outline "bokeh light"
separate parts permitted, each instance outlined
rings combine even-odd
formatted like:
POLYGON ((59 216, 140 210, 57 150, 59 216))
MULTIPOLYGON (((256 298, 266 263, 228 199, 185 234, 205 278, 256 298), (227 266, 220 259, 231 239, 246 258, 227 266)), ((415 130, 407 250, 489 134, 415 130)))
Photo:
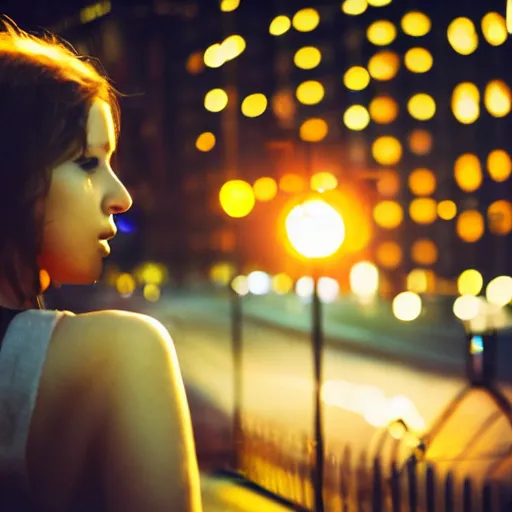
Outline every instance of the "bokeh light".
POLYGON ((299 102, 306 105, 313 105, 318 103, 324 98, 325 92, 324 86, 319 81, 313 80, 310 80, 300 83, 296 90, 296 96, 299 102))
POLYGON ((403 222, 403 211, 401 206, 397 201, 385 200, 376 204, 373 211, 373 216, 376 224, 383 228, 390 229, 398 227, 403 222))
POLYGON ((487 171, 492 179, 497 182, 504 182, 510 177, 512 170, 512 161, 508 152, 501 149, 495 149, 489 153, 486 163, 487 171))
POLYGON ((448 40, 453 49, 458 53, 465 56, 472 54, 478 48, 478 37, 474 23, 471 19, 464 17, 458 17, 451 22, 448 28, 447 33, 448 40))
POLYGON ((484 219, 481 213, 476 210, 465 210, 457 217, 456 226, 456 231, 458 236, 464 241, 469 243, 473 243, 479 240, 483 236, 485 227, 484 219))
POLYGON ((322 55, 319 49, 315 47, 311 46, 301 47, 295 54, 294 57, 294 63, 299 69, 309 70, 313 69, 319 65, 322 59, 322 55))
POLYGON ((457 280, 457 287, 459 295, 466 295, 477 296, 481 291, 483 287, 483 276, 478 270, 474 269, 465 269, 459 276, 457 280))
POLYGON ((366 68, 359 66, 353 66, 345 72, 343 80, 346 87, 351 90, 358 91, 363 90, 369 85, 370 81, 370 75, 366 68))
POLYGON ((268 177, 262 177, 257 179, 253 185, 253 189, 255 197, 258 201, 265 202, 271 201, 276 196, 278 189, 277 183, 274 178, 268 177))
POLYGON ((300 127, 299 135, 302 140, 309 142, 318 142, 322 140, 327 136, 328 132, 328 126, 325 120, 318 118, 311 118, 304 121, 300 127))
POLYGON ((228 100, 228 95, 223 89, 217 88, 209 91, 205 96, 204 101, 204 105, 207 110, 213 112, 219 112, 223 110, 227 106, 228 100))
POLYGON ((379 20, 372 23, 368 28, 366 34, 369 41, 373 44, 377 46, 386 46, 392 43, 396 39, 397 33, 396 28, 394 24, 387 20, 379 20))
POLYGON ((408 50, 405 55, 404 60, 405 67, 410 71, 414 73, 425 73, 429 71, 433 66, 434 60, 431 54, 427 49, 420 47, 415 47, 408 50))
POLYGON ((399 108, 398 104, 391 96, 385 95, 377 95, 371 102, 369 106, 369 110, 371 118, 373 121, 379 124, 389 124, 396 120, 399 112, 399 108))
POLYGON ((300 32, 309 32, 315 29, 319 25, 320 19, 319 13, 316 9, 312 8, 305 8, 296 12, 292 20, 292 24, 295 29, 300 32))
POLYGON ((464 82, 457 85, 454 89, 452 94, 451 105, 452 112, 456 119, 463 124, 472 124, 480 117, 480 93, 476 85, 470 82, 464 82))
POLYGON ((493 305, 500 307, 508 305, 512 300, 512 277, 503 275, 497 277, 490 281, 486 288, 486 297, 488 302, 493 305))
POLYGON ((344 114, 343 119, 345 126, 351 130, 356 131, 360 131, 365 129, 369 125, 370 121, 370 115, 368 111, 364 106, 360 105, 352 105, 346 110, 344 114))
POLYGON ((381 136, 374 141, 372 145, 372 154, 375 160, 382 165, 391 166, 396 165, 401 159, 403 151, 402 145, 397 138, 390 136, 381 136))
POLYGON ((271 22, 269 28, 269 33, 274 36, 279 36, 284 34, 290 30, 292 24, 289 17, 284 15, 277 15, 271 22))
POLYGON ((204 132, 199 135, 196 141, 195 145, 198 150, 202 152, 207 152, 211 150, 215 145, 216 139, 213 133, 209 132, 204 132))
POLYGON ((394 316, 398 319, 405 322, 413 321, 419 317, 422 311, 422 301, 419 295, 411 291, 407 291, 399 294, 393 299, 392 308, 394 316))
POLYGON ((371 57, 368 63, 368 71, 372 78, 379 81, 388 81, 394 78, 398 73, 400 65, 400 59, 397 53, 387 50, 382 50, 371 57))
POLYGON ((458 157, 454 166, 454 174, 455 180, 460 189, 466 192, 473 192, 477 190, 482 183, 483 178, 480 160, 475 154, 467 153, 458 157))
POLYGON ((297 253, 307 258, 325 258, 335 253, 341 245, 345 237, 345 227, 341 215, 330 205, 324 201, 312 198, 294 207, 287 216, 285 225, 288 238, 297 253))
POLYGON ((255 198, 253 190, 250 184, 242 180, 232 180, 225 183, 220 189, 219 198, 221 206, 227 215, 234 218, 241 218, 246 216, 253 210, 255 203, 255 198))
POLYGON ((415 37, 420 37, 424 36, 430 32, 431 28, 431 22, 429 17, 425 14, 419 11, 410 11, 403 16, 401 22, 401 26, 404 33, 410 36, 415 37))
POLYGON ((454 219, 457 214, 457 207, 454 201, 450 200, 444 200, 439 202, 437 206, 438 214, 439 218, 447 221, 454 219))
POLYGON ((264 94, 259 93, 255 93, 248 96, 244 99, 241 105, 241 110, 244 116, 252 118, 257 117, 264 113, 267 107, 267 99, 264 94))

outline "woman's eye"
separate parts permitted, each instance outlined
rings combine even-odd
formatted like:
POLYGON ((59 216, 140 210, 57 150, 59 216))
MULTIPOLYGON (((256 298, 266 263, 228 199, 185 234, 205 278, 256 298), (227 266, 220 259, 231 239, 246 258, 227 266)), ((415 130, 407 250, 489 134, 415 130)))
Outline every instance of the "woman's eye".
POLYGON ((96 157, 80 157, 74 161, 74 163, 80 166, 83 170, 88 171, 92 171, 98 167, 99 163, 99 159, 96 157))

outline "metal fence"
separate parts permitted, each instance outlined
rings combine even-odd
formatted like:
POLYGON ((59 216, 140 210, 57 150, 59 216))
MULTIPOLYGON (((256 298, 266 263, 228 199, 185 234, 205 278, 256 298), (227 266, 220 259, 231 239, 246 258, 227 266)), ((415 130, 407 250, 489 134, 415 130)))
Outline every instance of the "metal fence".
MULTIPOLYGON (((337 453, 327 452, 325 458, 324 502, 325 512, 512 512, 512 503, 507 501, 507 496, 502 485, 495 481, 475 482, 458 474, 435 467, 419 460, 413 455, 403 464, 377 456, 373 457, 363 454, 353 454, 348 444, 337 453)), ((294 504, 297 510, 314 510, 314 499, 311 472, 311 462, 314 448, 309 437, 290 434, 284 436, 281 429, 245 419, 242 423, 243 435, 239 457, 240 470, 245 478, 294 504)))

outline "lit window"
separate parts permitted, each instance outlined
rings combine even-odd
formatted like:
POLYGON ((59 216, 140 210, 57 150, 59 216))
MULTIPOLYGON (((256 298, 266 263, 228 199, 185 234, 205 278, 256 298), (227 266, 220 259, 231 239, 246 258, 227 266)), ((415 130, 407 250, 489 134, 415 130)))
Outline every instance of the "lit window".
POLYGON ((408 140, 409 148, 411 152, 417 155, 425 155, 431 152, 433 144, 432 134, 426 130, 421 129, 417 129, 412 131, 409 135, 408 140))
POLYGON ((310 80, 302 83, 297 87, 296 92, 296 96, 298 101, 306 105, 313 105, 319 103, 323 99, 325 92, 323 85, 319 81, 310 80))
POLYGON ((312 118, 305 121, 301 125, 299 134, 301 139, 305 141, 312 142, 318 142, 322 140, 327 136, 328 132, 328 126, 324 119, 316 118, 312 118))
POLYGON ((395 40, 397 35, 397 31, 395 25, 389 21, 385 20, 378 20, 370 25, 367 30, 367 37, 370 42, 375 45, 380 46, 386 46, 390 44, 395 40))
POLYGON ((437 208, 439 218, 446 220, 452 220, 456 216, 457 212, 457 207, 454 201, 448 200, 443 200, 438 203, 437 208))
POLYGON ((392 97, 385 95, 379 95, 372 100, 369 107, 371 117, 377 124, 388 124, 396 120, 399 110, 398 104, 392 97))
POLYGON ((186 67, 187 71, 191 74, 199 74, 204 68, 204 63, 203 56, 202 52, 196 52, 191 54, 187 60, 186 67))
POLYGON ((397 243, 392 241, 387 241, 389 242, 384 242, 378 246, 376 253, 376 258, 380 265, 385 268, 392 269, 397 268, 402 261, 403 256, 401 247, 397 243))
POLYGON ((512 104, 511 99, 511 91, 507 84, 501 80, 493 80, 487 84, 484 94, 484 103, 489 113, 496 118, 500 118, 505 116, 510 112, 512 104))
POLYGON ((399 140, 391 136, 382 136, 377 138, 372 145, 372 154, 375 160, 382 165, 395 165, 401 160, 403 149, 402 151, 402 146, 399 140))
POLYGON ((481 213, 476 210, 466 210, 459 215, 456 222, 456 232, 459 237, 466 242, 472 243, 478 241, 483 236, 485 227, 484 223, 484 219, 481 213))
POLYGON ((420 197, 422 198, 417 198, 412 201, 409 206, 409 214, 412 220, 418 224, 426 225, 431 224, 437 219, 437 204, 435 200, 430 198, 424 197, 420 197))
POLYGON ((487 158, 487 168, 489 175, 494 181, 499 182, 503 182, 507 180, 510 176, 512 171, 512 162, 510 154, 503 150, 497 149, 490 152, 487 158))
POLYGON ((392 0, 368 0, 368 4, 371 6, 376 7, 382 7, 390 4, 392 0))
POLYGON ((406 53, 404 59, 405 67, 410 71, 416 73, 423 73, 427 72, 432 68, 433 64, 433 58, 430 52, 424 48, 417 47, 409 49, 406 53))
POLYGON ((492 203, 489 207, 487 213, 489 225, 489 229, 493 234, 502 236, 509 235, 512 230, 512 205, 510 201, 504 200, 499 200, 492 203))
POLYGON ((211 150, 215 146, 216 140, 214 134, 210 132, 205 132, 200 134, 197 139, 195 145, 198 150, 203 152, 207 152, 211 150))
POLYGON ((308 70, 312 69, 316 67, 320 64, 322 58, 321 53, 319 49, 315 47, 308 46, 300 49, 295 53, 294 58, 294 62, 297 67, 303 69, 308 70))
POLYGON ((482 18, 482 32, 487 42, 493 46, 500 46, 507 40, 508 36, 505 18, 497 12, 489 12, 482 18))
POLYGON ((410 36, 415 37, 421 37, 429 33, 431 29, 431 22, 429 17, 423 13, 418 11, 411 11, 404 15, 401 21, 401 26, 404 33, 410 36))
POLYGON ((370 76, 368 72, 364 67, 358 66, 354 66, 347 70, 344 76, 344 83, 347 88, 351 90, 359 91, 365 89, 368 85, 370 81, 370 76))
POLYGON ((462 55, 470 55, 478 48, 478 37, 474 23, 468 18, 460 17, 453 20, 449 25, 447 33, 449 43, 456 52, 462 55))
POLYGON ((354 16, 359 15, 363 13, 367 10, 368 6, 367 0, 344 0, 341 6, 342 10, 345 14, 354 16))
POLYGON ((418 264, 426 266, 433 265, 437 261, 438 257, 438 250, 436 244, 432 240, 426 239, 419 239, 414 242, 411 247, 411 256, 413 261, 418 264))
POLYGON ((317 10, 313 8, 306 8, 298 11, 294 16, 292 20, 292 24, 297 31, 304 32, 309 32, 315 29, 318 25, 320 21, 320 17, 317 10))
POLYGON ((262 202, 267 202, 271 200, 276 196, 277 192, 277 183, 273 178, 269 177, 262 177, 257 179, 253 185, 253 189, 254 193, 256 199, 262 202))
POLYGON ((221 0, 220 5, 220 10, 224 12, 231 12, 235 10, 239 7, 240 3, 240 0, 221 0))
POLYGON ((204 105, 206 109, 212 112, 219 112, 223 110, 227 106, 228 100, 228 95, 223 89, 217 88, 209 91, 206 95, 204 101, 204 105))
POLYGON ((303 177, 292 173, 288 173, 281 177, 279 181, 279 187, 282 191, 287 193, 292 194, 302 193, 306 188, 306 183, 303 177))
POLYGON ((360 105, 353 105, 345 111, 343 119, 346 126, 350 129, 356 131, 360 131, 366 128, 370 121, 370 116, 368 110, 364 106, 360 105))
POLYGON ((468 82, 463 82, 456 86, 453 92, 451 102, 451 106, 454 117, 462 124, 470 124, 475 122, 480 116, 480 92, 475 84, 468 82))
POLYGON ((455 180, 460 189, 466 192, 474 192, 481 186, 483 178, 480 160, 473 154, 467 153, 458 157, 455 163, 454 170, 454 174, 455 180))
POLYGON ((206 49, 204 53, 204 61, 205 65, 211 68, 217 68, 223 65, 225 61, 221 47, 220 43, 215 43, 206 49))
POLYGON ((259 93, 248 95, 245 99, 244 99, 241 106, 241 110, 244 116, 252 118, 260 116, 266 110, 267 106, 267 99, 264 94, 259 93))
POLYGON ((399 226, 403 220, 403 210, 398 202, 389 200, 385 200, 376 204, 373 211, 373 216, 376 223, 381 227, 387 229, 393 229, 399 226))
POLYGON ((223 63, 234 59, 244 52, 246 47, 246 43, 244 38, 242 36, 235 34, 227 37, 221 44, 220 51, 222 55, 223 63))
POLYGON ((423 121, 431 119, 435 115, 436 109, 436 105, 434 99, 430 95, 423 93, 418 93, 411 97, 408 102, 407 107, 409 114, 414 118, 418 120, 423 121))
POLYGON ((310 188, 315 191, 324 191, 331 190, 335 189, 338 185, 338 181, 336 177, 332 173, 325 171, 315 173, 310 180, 310 188))
POLYGON ((400 64, 400 58, 396 53, 389 51, 381 51, 374 55, 370 60, 368 64, 368 71, 373 78, 380 81, 388 81, 395 77, 398 72, 400 64))
POLYGON ((427 169, 416 169, 409 175, 408 182, 409 187, 412 193, 418 196, 428 196, 433 194, 436 188, 436 176, 431 170, 427 169))
POLYGON ((291 27, 291 21, 288 16, 280 15, 275 17, 270 24, 269 28, 269 32, 271 35, 278 36, 282 35, 288 32, 291 27))

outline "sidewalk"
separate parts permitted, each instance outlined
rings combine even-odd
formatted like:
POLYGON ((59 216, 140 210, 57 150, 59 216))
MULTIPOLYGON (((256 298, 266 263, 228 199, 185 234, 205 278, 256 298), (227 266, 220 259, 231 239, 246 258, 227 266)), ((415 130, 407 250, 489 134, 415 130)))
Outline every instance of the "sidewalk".
POLYGON ((203 512, 291 512, 293 509, 276 502, 266 496, 235 480, 227 477, 214 475, 202 472, 201 477, 203 500, 203 512))

